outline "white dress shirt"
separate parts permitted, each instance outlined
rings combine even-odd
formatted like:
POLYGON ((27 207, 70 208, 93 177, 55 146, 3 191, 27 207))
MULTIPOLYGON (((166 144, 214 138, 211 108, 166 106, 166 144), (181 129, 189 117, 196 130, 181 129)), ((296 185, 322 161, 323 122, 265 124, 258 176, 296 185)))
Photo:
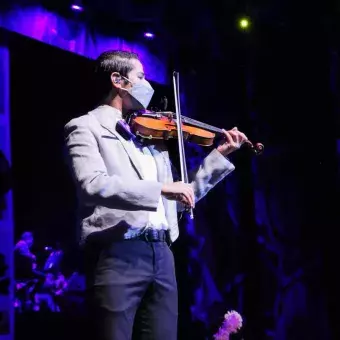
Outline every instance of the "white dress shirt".
MULTIPOLYGON (((135 151, 141 167, 145 180, 158 181, 157 168, 155 160, 149 149, 146 147, 140 146, 131 141, 134 146, 135 151)), ((149 212, 149 220, 148 227, 155 229, 168 229, 168 223, 165 215, 165 211, 162 196, 159 199, 157 210, 156 212, 149 212)))

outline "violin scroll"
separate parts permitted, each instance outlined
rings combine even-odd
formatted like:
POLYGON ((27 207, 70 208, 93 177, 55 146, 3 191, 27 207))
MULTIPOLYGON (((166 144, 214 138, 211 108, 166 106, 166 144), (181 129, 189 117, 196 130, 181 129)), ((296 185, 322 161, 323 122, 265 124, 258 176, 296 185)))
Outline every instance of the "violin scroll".
POLYGON ((246 141, 244 145, 245 145, 257 156, 262 154, 264 150, 264 145, 261 143, 256 143, 255 145, 249 141, 246 141))

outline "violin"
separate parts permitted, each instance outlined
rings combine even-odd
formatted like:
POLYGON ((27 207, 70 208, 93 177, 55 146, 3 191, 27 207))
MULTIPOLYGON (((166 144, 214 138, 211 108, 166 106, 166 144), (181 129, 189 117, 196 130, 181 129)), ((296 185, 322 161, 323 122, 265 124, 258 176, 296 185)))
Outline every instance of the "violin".
MULTIPOLYGON (((202 146, 212 146, 216 135, 224 135, 223 130, 213 126, 198 121, 182 115, 180 107, 179 84, 179 72, 173 71, 173 82, 176 113, 168 112, 156 112, 148 111, 133 113, 126 118, 126 122, 129 126, 131 130, 131 134, 145 140, 167 140, 171 138, 177 139, 180 159, 181 179, 183 183, 189 183, 188 174, 185 156, 184 141, 189 141, 202 146)), ((259 143, 253 145, 250 141, 244 142, 256 156, 263 152, 264 148, 263 144, 259 143)), ((195 218, 194 217, 192 208, 189 209, 191 219, 195 218)))
MULTIPOLYGON (((178 138, 178 134, 177 121, 175 113, 167 111, 154 112, 152 111, 143 111, 139 112, 135 112, 128 117, 127 122, 129 124, 133 134, 144 140, 149 140, 153 139, 158 140, 166 140, 178 138)), ((193 119, 182 115, 181 117, 182 123, 183 140, 202 146, 212 146, 216 137, 220 136, 224 136, 223 130, 213 126, 193 119)), ((264 149, 264 145, 260 143, 253 144, 249 141, 244 142, 255 155, 260 155, 264 149)))

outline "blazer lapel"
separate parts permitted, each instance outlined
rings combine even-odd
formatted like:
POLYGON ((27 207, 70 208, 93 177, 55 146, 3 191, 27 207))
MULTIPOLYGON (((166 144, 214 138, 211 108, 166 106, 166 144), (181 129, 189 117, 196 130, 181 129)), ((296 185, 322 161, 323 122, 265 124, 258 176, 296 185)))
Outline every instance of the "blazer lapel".
POLYGON ((109 106, 102 106, 97 108, 93 113, 103 128, 104 128, 116 137, 120 141, 130 160, 132 165, 136 171, 140 179, 144 179, 143 173, 134 148, 132 141, 127 140, 116 131, 116 126, 117 122, 120 118, 118 112, 113 108, 109 106))

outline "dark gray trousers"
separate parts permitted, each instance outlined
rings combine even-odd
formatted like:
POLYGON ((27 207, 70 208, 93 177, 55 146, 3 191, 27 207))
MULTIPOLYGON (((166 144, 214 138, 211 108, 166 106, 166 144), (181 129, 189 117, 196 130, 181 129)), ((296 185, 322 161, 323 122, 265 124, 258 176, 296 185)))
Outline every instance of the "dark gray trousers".
POLYGON ((95 338, 99 340, 128 340, 132 339, 145 340, 177 340, 177 332, 178 300, 173 254, 166 242, 147 242, 143 240, 125 240, 112 243, 97 251, 97 256, 93 257, 94 253, 90 254, 91 259, 87 264, 93 264, 88 274, 91 279, 90 299, 91 303, 90 311, 96 325, 95 338))

